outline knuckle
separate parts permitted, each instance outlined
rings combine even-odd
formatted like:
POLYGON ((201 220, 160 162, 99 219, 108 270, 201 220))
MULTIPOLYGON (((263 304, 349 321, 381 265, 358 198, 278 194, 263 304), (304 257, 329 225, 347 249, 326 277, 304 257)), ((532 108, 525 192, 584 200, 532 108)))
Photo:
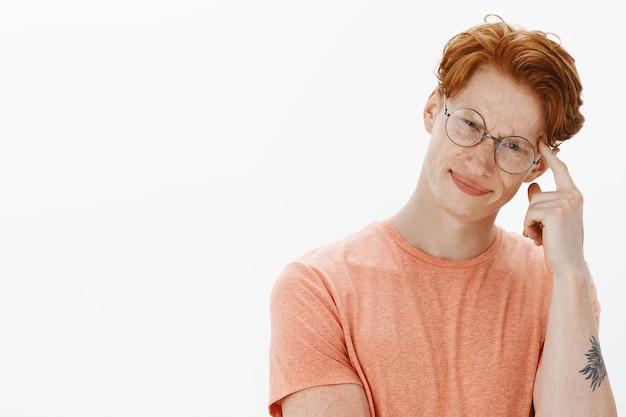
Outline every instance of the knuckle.
POLYGON ((574 189, 570 191, 570 197, 573 201, 577 203, 582 204, 584 199, 582 194, 578 189, 574 189))

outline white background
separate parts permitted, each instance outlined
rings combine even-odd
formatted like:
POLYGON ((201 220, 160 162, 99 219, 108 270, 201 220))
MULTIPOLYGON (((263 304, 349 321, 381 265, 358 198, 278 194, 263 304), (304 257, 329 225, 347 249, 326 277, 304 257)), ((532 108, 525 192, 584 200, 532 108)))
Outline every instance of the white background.
MULTIPOLYGON (((626 85, 623 75, 624 19, 618 2, 514 2, 447 2, 316 0, 166 1, 116 0, 107 2, 2 0, 0 11, 0 416, 267 416, 268 297, 274 280, 286 263, 304 251, 340 238, 397 211, 412 193, 428 138, 421 122, 421 108, 436 82, 433 72, 445 41, 458 32, 480 22, 486 13, 497 13, 512 23, 556 33, 576 59, 584 85, 586 126, 560 153, 586 198, 586 250, 603 306, 601 334, 605 359, 621 413, 626 413, 625 262, 626 209, 624 199, 626 141, 624 125, 626 85)), ((525 209, 524 189, 500 218, 501 225, 519 232, 525 209)), ((549 173, 541 182, 548 189, 551 183, 549 173)))

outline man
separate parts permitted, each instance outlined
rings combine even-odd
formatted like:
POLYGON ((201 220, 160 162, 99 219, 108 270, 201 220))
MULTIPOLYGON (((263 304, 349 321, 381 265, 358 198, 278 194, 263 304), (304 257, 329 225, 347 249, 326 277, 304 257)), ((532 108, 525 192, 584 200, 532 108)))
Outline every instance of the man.
POLYGON ((424 126, 431 138, 416 189, 406 205, 392 218, 374 223, 350 237, 307 254, 289 265, 275 284, 271 304, 272 321, 270 414, 274 416, 396 417, 415 416, 587 416, 616 416, 615 404, 599 346, 597 305, 594 285, 583 254, 582 198, 556 148, 580 130, 584 119, 580 112, 582 89, 572 56, 542 33, 516 29, 501 21, 479 25, 454 37, 446 45, 438 71, 438 86, 427 100, 423 113, 424 126), (499 209, 515 195, 524 181, 528 184, 529 207, 525 218, 523 236, 507 232, 494 225, 499 209), (556 191, 544 191, 533 181, 549 169, 554 173, 556 191))

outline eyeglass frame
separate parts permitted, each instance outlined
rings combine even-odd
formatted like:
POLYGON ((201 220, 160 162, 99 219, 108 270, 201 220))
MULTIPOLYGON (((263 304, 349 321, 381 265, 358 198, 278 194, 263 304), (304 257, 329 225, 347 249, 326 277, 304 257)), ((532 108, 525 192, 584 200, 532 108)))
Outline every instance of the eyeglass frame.
POLYGON ((477 146, 483 141, 486 136, 495 141, 493 158, 498 168, 507 173, 513 175, 521 174, 529 171, 533 166, 537 166, 542 160, 541 155, 536 161, 537 152, 531 141, 519 135, 511 135, 501 138, 497 138, 488 133, 484 116, 474 109, 463 107, 450 112, 447 110, 447 95, 443 93, 444 114, 447 118, 445 124, 446 135, 451 142, 458 146, 465 148, 469 148, 477 146), (525 170, 518 172, 511 172, 506 170, 501 167, 497 160, 496 155, 498 145, 504 140, 512 137, 517 137, 522 139, 529 143, 533 151, 533 159, 529 166, 525 170), (483 122, 484 130, 480 139, 471 145, 460 145, 451 138, 448 132, 447 124, 450 119, 451 115, 460 110, 469 110, 475 112, 480 117, 483 122))

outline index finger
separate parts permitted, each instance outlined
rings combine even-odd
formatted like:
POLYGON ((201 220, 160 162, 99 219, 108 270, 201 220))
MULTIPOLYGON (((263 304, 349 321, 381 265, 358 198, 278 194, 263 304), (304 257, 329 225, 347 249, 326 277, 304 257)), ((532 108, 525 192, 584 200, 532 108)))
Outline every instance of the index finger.
POLYGON ((575 188, 575 185, 570 175, 566 164, 557 157, 558 150, 550 148, 548 145, 541 141, 540 140, 538 147, 539 153, 546 162, 549 168, 552 170, 556 187, 557 189, 570 188, 575 188))

